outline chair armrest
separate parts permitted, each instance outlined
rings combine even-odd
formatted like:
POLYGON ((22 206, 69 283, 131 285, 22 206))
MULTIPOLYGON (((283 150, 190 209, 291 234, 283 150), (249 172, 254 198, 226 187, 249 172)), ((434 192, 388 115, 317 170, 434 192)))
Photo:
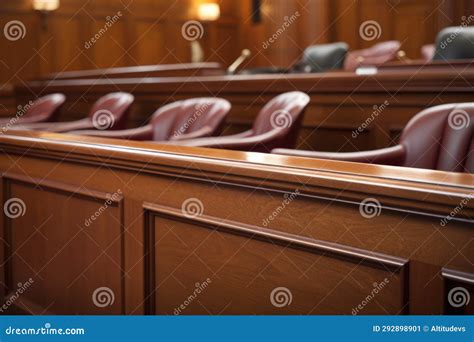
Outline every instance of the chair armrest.
POLYGON ((87 130, 71 131, 67 134, 83 135, 97 137, 110 138, 130 140, 152 140, 153 136, 153 131, 151 125, 146 125, 146 126, 135 128, 123 130, 111 131, 91 130, 87 130))
POLYGON ((80 120, 75 121, 63 122, 58 122, 36 123, 28 123, 15 125, 12 129, 19 130, 23 130, 44 131, 61 133, 74 130, 87 129, 93 129, 94 127, 92 122, 89 118, 85 118, 80 120))
MULTIPOLYGON (((214 137, 189 140, 176 143, 180 145, 199 147, 209 147, 225 149, 245 150, 247 151, 252 150, 256 150, 267 142, 272 140, 280 135, 280 132, 277 130, 273 130, 260 135, 254 136, 249 136, 249 131, 239 134, 230 136, 218 137, 214 137)), ((170 142, 171 144, 175 144, 174 142, 170 142)))
POLYGON ((275 149, 270 152, 276 154, 314 158, 336 160, 343 161, 367 163, 402 166, 405 158, 406 150, 402 145, 397 145, 392 147, 375 150, 358 152, 345 152, 341 153, 308 151, 285 149, 275 149))
POLYGON ((205 126, 193 132, 185 134, 174 135, 168 140, 173 141, 187 140, 194 139, 204 137, 209 137, 213 132, 213 128, 209 127, 210 126, 205 126))

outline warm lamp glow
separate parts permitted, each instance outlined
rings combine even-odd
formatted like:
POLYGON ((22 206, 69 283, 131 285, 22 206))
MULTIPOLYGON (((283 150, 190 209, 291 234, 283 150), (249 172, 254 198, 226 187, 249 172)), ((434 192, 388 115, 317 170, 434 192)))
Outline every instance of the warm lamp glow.
POLYGON ((35 10, 42 11, 53 11, 57 9, 58 9, 60 1, 58 0, 33 0, 33 7, 35 10))
POLYGON ((212 21, 217 20, 220 16, 220 8, 218 4, 214 3, 203 3, 205 4, 200 4, 198 8, 198 18, 203 21, 212 21))

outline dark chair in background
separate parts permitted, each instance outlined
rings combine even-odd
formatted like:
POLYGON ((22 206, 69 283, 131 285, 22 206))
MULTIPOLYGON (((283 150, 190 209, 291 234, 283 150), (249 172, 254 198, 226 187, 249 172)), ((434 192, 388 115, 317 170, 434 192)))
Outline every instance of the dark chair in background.
POLYGON ((16 127, 18 129, 24 129, 40 131, 59 132, 66 132, 74 130, 96 129, 99 130, 114 130, 126 128, 126 123, 130 107, 134 100, 133 95, 125 92, 117 92, 108 94, 98 99, 94 104, 89 113, 88 117, 80 120, 68 122, 42 123, 21 125, 16 127))
POLYGON ((397 59, 397 54, 400 49, 401 45, 400 41, 388 41, 376 44, 369 48, 365 49, 352 51, 348 53, 345 59, 344 64, 344 70, 349 71, 355 71, 358 67, 363 66, 377 66, 390 61, 397 59))
POLYGON ((226 116, 231 108, 231 104, 227 100, 219 98, 196 98, 186 100, 173 102, 158 109, 153 115, 147 125, 137 128, 115 131, 102 131, 92 130, 74 131, 69 133, 92 136, 133 140, 175 141, 216 135, 223 124, 226 116))
POLYGON ((292 70, 294 72, 323 72, 331 70, 342 69, 344 64, 344 62, 348 49, 348 44, 341 42, 329 44, 322 44, 310 46, 304 50, 304 52, 301 61, 294 66, 292 70))
POLYGON ((296 156, 356 162, 413 167, 446 171, 474 173, 474 103, 463 103, 459 104, 449 104, 432 107, 424 110, 411 119, 404 129, 399 144, 392 147, 370 151, 343 153, 320 152, 277 149, 273 150, 272 153, 296 156))
POLYGON ((440 31, 437 36, 436 43, 436 47, 433 60, 445 60, 468 59, 474 58, 474 27, 448 27, 440 31))
POLYGON ((38 123, 51 122, 56 121, 66 98, 64 94, 57 93, 52 94, 41 97, 34 101, 32 105, 21 115, 17 115, 16 117, 6 118, 0 119, 0 124, 4 130, 5 129, 11 126, 33 123, 38 123))
POLYGON ((235 135, 210 138, 206 138, 177 142, 172 142, 172 144, 230 149, 249 151, 268 152, 277 147, 285 147, 290 148, 295 146, 299 129, 303 118, 303 112, 310 100, 309 96, 304 93, 297 91, 282 94, 269 101, 259 113, 254 122, 252 129, 235 135))

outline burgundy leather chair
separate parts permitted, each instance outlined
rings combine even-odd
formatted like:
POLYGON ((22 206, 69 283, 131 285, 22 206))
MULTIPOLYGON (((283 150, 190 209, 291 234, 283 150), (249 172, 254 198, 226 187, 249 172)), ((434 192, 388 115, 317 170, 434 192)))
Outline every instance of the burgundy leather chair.
POLYGON ((474 103, 461 103, 459 104, 449 104, 432 107, 424 110, 411 119, 403 130, 399 144, 395 146, 377 150, 360 152, 342 153, 319 152, 277 149, 273 150, 272 153, 297 156, 357 162, 391 165, 448 171, 474 173, 474 103))
POLYGON ((66 132, 74 130, 96 129, 101 130, 115 130, 125 128, 130 107, 134 100, 133 95, 125 92, 118 92, 108 94, 100 98, 95 102, 90 111, 88 117, 80 120, 68 122, 46 123, 27 124, 15 127, 18 129, 24 129, 40 131, 59 132, 66 132))
POLYGON ((124 130, 114 131, 102 131, 92 130, 74 131, 69 133, 92 136, 134 140, 177 141, 202 137, 207 137, 217 134, 224 122, 225 118, 231 107, 231 105, 227 100, 219 98, 195 98, 186 100, 173 102, 158 109, 153 115, 148 124, 142 127, 124 130))
POLYGON ((344 63, 344 70, 349 71, 355 71, 358 67, 363 66, 377 66, 382 64, 396 59, 398 51, 400 50, 401 45, 400 41, 388 41, 376 44, 369 48, 365 49, 352 51, 347 54, 344 63))
POLYGON ((303 118, 303 112, 310 99, 307 94, 297 91, 282 94, 274 98, 265 105, 258 115, 254 122, 252 129, 235 135, 190 140, 178 142, 171 142, 172 144, 230 149, 249 151, 268 152, 274 148, 281 147, 291 148, 295 146, 299 129, 303 118))
POLYGON ((421 48, 421 52, 422 60, 428 62, 433 60, 435 52, 435 45, 433 44, 426 44, 428 45, 423 45, 421 48))
POLYGON ((37 99, 33 103, 22 116, 0 119, 0 124, 3 130, 7 130, 10 126, 27 124, 31 123, 52 122, 56 120, 65 101, 66 97, 63 94, 56 93, 44 96, 37 99))

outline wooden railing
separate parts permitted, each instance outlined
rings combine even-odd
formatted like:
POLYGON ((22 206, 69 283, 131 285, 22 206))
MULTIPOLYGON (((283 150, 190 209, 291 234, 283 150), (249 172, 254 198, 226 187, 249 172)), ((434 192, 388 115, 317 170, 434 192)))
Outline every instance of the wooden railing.
POLYGON ((126 67, 72 71, 54 73, 46 75, 40 79, 47 80, 63 80, 86 79, 99 79, 103 78, 107 79, 122 78, 159 77, 165 77, 172 76, 176 77, 183 76, 199 76, 224 74, 224 71, 219 63, 214 63, 208 62, 206 63, 193 63, 171 64, 146 65, 142 66, 126 67))
POLYGON ((2 187, 4 214, 1 227, 3 260, 1 272, 8 312, 68 314, 420 314, 473 313, 473 302, 457 307, 451 300, 453 288, 462 288, 472 297, 473 281, 474 175, 287 157, 254 153, 180 147, 53 134, 19 132, 0 136, 2 187), (10 299, 27 281, 29 285, 14 301, 10 299))

